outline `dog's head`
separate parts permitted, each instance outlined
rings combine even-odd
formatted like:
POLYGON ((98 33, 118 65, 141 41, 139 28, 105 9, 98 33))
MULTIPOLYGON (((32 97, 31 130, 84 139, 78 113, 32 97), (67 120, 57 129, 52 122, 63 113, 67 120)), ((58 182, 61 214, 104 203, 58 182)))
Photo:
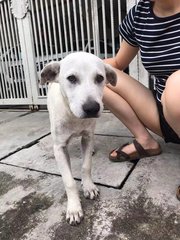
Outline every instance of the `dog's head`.
POLYGON ((45 66, 41 73, 41 83, 43 84, 47 82, 57 82, 60 84, 62 93, 67 100, 71 111, 76 117, 81 118, 92 118, 99 117, 103 109, 102 96, 103 98, 103 89, 106 83, 109 83, 115 86, 117 79, 116 74, 112 67, 104 63, 101 59, 94 55, 89 53, 83 52, 75 52, 77 53, 72 53, 67 56, 59 62, 51 62, 45 66))

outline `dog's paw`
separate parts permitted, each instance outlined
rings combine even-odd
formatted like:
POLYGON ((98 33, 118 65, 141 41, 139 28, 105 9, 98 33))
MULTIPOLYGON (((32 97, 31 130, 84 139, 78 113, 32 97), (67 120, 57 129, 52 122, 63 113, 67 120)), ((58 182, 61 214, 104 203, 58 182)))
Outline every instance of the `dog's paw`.
POLYGON ((80 206, 74 205, 76 204, 71 205, 69 204, 67 208, 66 219, 66 220, 69 224, 74 226, 79 224, 82 220, 84 217, 83 212, 80 204, 80 206))
POLYGON ((89 182, 87 183, 83 183, 83 190, 85 198, 92 199, 94 199, 98 197, 99 195, 99 190, 93 182, 89 182))

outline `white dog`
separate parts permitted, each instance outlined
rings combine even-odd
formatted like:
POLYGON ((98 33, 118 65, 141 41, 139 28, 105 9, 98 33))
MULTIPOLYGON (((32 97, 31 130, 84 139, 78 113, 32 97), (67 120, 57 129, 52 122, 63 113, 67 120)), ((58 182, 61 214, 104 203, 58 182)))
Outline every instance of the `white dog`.
POLYGON ((93 140, 95 125, 95 118, 99 117, 103 109, 102 97, 105 84, 109 82, 113 85, 116 85, 116 75, 112 67, 106 64, 98 57, 92 54, 84 52, 78 52, 72 53, 59 62, 51 62, 45 66, 41 73, 41 83, 43 84, 49 81, 48 96, 47 102, 50 117, 51 129, 54 147, 54 154, 64 183, 68 201, 66 218, 69 223, 73 225, 80 223, 80 222, 83 217, 83 213, 75 181, 72 176, 70 164, 70 160, 67 149, 68 141, 74 136, 82 136, 82 140, 81 140, 83 160, 82 171, 82 184, 85 197, 92 199, 96 198, 99 194, 99 190, 94 184, 91 178, 91 166, 92 158, 93 140))

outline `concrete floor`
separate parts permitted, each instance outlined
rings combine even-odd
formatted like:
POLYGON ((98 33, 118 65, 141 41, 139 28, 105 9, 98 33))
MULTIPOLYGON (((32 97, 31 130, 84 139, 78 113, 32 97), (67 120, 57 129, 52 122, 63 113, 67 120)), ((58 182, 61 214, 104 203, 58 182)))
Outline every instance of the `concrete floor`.
POLYGON ((180 182, 180 146, 173 144, 164 144, 162 140, 156 137, 161 144, 163 152, 160 156, 141 159, 135 164, 127 162, 119 163, 113 163, 108 160, 108 153, 114 148, 124 143, 133 141, 129 131, 109 112, 105 111, 97 122, 95 134, 95 153, 93 157, 93 168, 92 173, 94 181, 100 190, 100 197, 96 200, 88 200, 84 198, 80 182, 81 178, 80 173, 81 159, 79 139, 75 139, 70 146, 73 173, 79 188, 84 214, 84 219, 82 223, 75 227, 68 225, 65 219, 66 205, 67 201, 61 176, 57 168, 52 149, 52 142, 49 127, 48 111, 31 112, 10 110, 0 110, 0 226, 0 240, 19 240, 23 239, 34 240, 129 240, 180 240, 180 204, 175 195, 176 189, 180 182))

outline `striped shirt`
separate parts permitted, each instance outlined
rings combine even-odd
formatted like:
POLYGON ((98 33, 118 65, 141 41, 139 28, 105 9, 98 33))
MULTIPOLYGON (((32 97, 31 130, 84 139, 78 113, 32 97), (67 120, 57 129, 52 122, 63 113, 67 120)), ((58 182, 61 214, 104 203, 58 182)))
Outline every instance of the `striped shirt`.
POLYGON ((119 31, 125 41, 127 41, 131 46, 139 47, 141 55, 141 59, 143 64, 145 68, 150 74, 154 76, 154 88, 156 92, 157 99, 160 101, 162 93, 165 87, 166 80, 171 74, 177 70, 180 70, 180 13, 167 17, 157 17, 153 12, 153 2, 149 0, 140 0, 129 12, 123 21, 119 28, 119 31))

